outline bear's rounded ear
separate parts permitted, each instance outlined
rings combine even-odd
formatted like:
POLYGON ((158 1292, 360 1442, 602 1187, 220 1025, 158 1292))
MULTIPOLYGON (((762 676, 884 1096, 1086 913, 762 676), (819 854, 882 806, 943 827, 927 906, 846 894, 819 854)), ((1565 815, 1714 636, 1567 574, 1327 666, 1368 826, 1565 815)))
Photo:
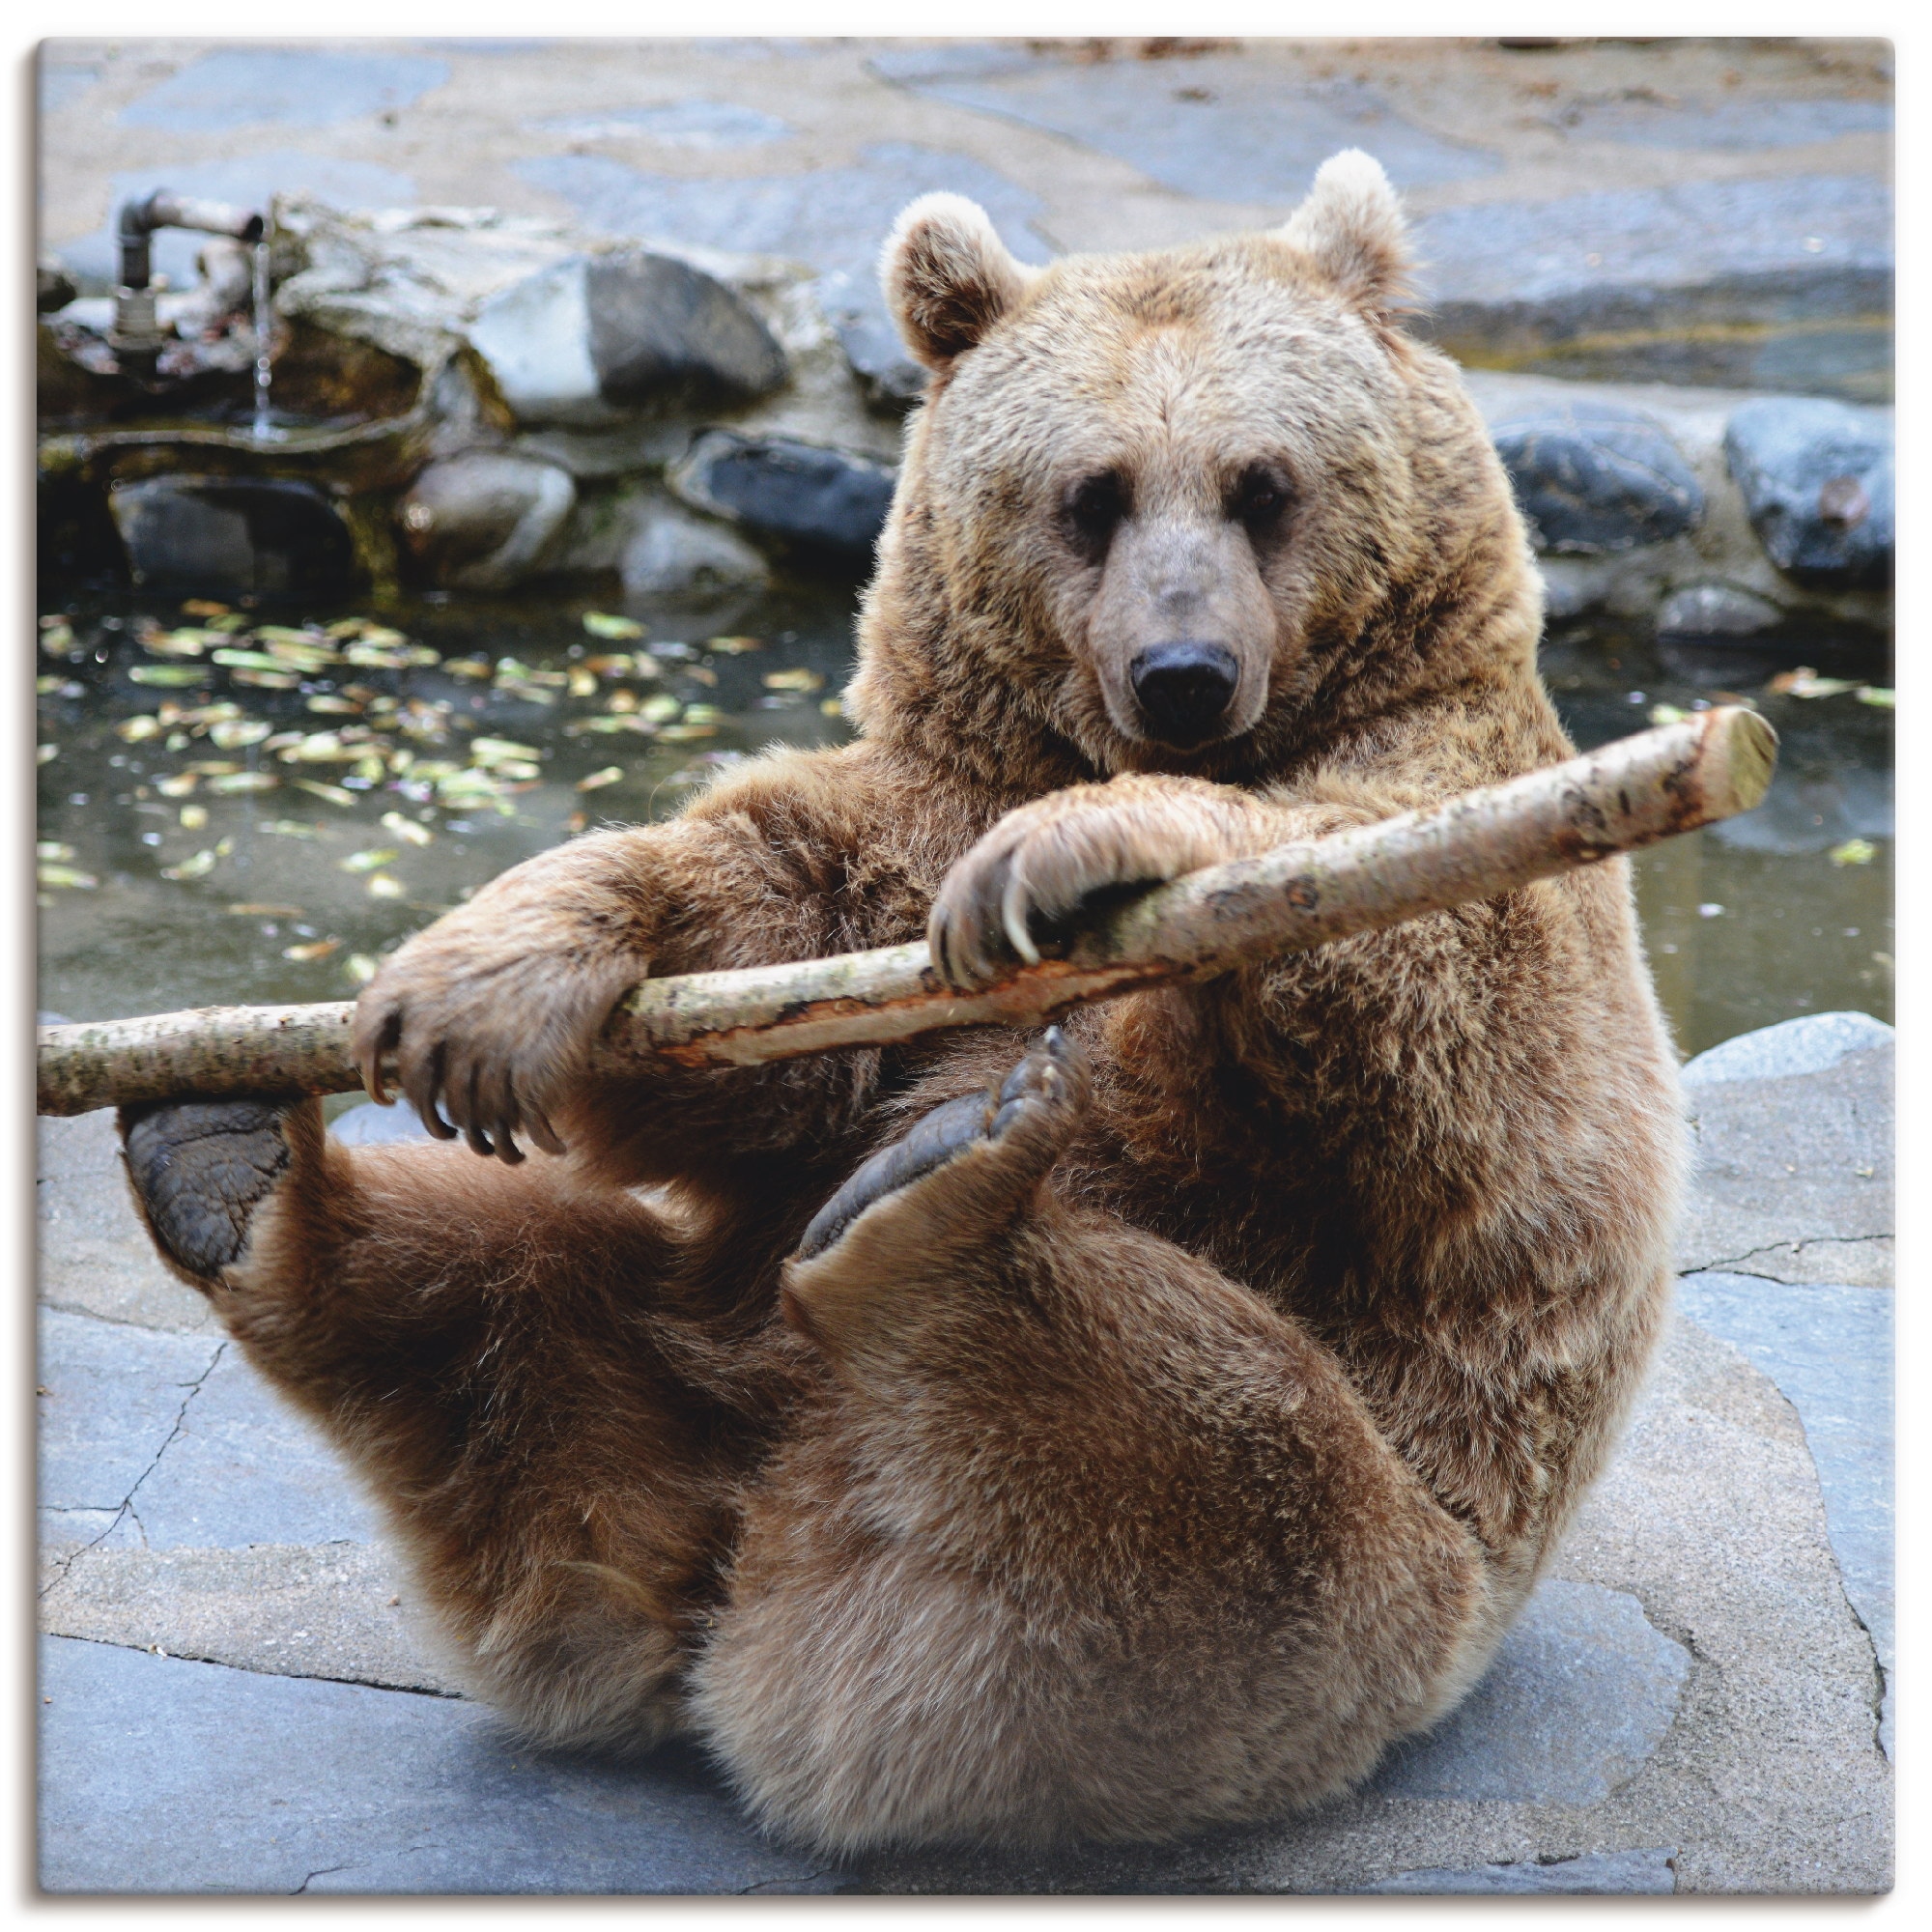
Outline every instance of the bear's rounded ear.
POLYGON ((1019 299, 1030 277, 1005 247, 986 213, 974 202, 952 193, 932 193, 916 200, 901 213, 881 254, 881 278, 887 303, 910 351, 923 364, 940 372, 980 340, 988 328, 1019 299))
POLYGON ((1381 165, 1365 152, 1351 148, 1334 155, 1319 169, 1307 198, 1276 235, 1312 260, 1342 295, 1379 322, 1387 323, 1406 301, 1413 260, 1401 204, 1381 165))

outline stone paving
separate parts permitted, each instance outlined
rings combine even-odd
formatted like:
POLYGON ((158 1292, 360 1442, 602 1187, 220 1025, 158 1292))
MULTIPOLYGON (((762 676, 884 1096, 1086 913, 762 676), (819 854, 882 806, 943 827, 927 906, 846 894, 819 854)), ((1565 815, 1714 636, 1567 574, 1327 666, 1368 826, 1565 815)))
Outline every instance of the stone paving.
MULTIPOLYGON (((1358 144, 1381 157, 1413 209, 1436 330, 1465 359, 1591 377, 1637 376, 1882 400, 1889 394, 1891 54, 1883 43, 1848 41, 1603 43, 1514 50, 1479 41, 1199 43, 1185 58, 1143 58, 1148 43, 1090 43, 874 41, 391 42, 292 47, 162 39, 46 42, 41 61, 43 241, 91 291, 106 288, 113 208, 156 186, 249 204, 299 187, 338 206, 483 205, 661 241, 802 257, 837 285, 861 324, 878 321, 871 262, 895 213, 917 192, 949 187, 981 200, 1018 254, 1153 246, 1282 219, 1328 153, 1358 144)), ((184 287, 192 275, 193 237, 157 236, 156 266, 184 287)))
MULTIPOLYGON (((1094 1848, 1041 1857, 925 1853, 826 1867, 754 1834, 696 1751, 677 1747, 631 1767, 524 1749, 480 1708, 453 1696, 364 1504, 317 1440, 241 1362, 195 1297, 155 1263, 124 1199, 108 1114, 42 1122, 42 1884, 54 1892, 1863 1892, 1889 1884, 1891 1030, 1861 1013, 1800 1018, 1722 1044, 1686 1068, 1700 1158, 1683 1236, 1678 1315, 1625 1442, 1486 1680, 1435 1734, 1396 1751, 1365 1791, 1305 1818, 1156 1848, 1094 1848)), ((395 1129, 399 1117, 372 1109, 341 1117, 343 1138, 395 1129)))

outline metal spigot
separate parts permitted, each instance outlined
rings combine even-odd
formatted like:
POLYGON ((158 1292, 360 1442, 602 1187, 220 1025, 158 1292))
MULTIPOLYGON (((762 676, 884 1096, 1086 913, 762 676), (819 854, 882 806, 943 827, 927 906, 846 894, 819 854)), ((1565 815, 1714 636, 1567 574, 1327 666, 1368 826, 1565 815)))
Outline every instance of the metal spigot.
POLYGON ((179 228, 233 237, 248 243, 259 242, 266 229, 263 214, 158 188, 146 197, 124 203, 118 220, 120 273, 112 320, 106 338, 123 372, 142 382, 152 382, 168 336, 157 320, 156 292, 152 286, 152 234, 158 228, 179 228))

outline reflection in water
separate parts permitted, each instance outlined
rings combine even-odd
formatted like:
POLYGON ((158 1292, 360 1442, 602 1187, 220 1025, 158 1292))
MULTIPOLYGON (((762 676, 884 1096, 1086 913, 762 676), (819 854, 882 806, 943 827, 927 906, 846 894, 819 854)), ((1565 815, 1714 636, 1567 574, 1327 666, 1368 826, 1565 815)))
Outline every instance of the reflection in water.
MULTIPOLYGON (((651 612, 638 638, 574 605, 419 606, 358 624, 327 612, 305 630, 254 624, 217 607, 93 609, 42 624, 40 740, 58 749, 40 769, 43 861, 40 1007, 78 1019, 206 1005, 349 998, 375 958, 497 872, 586 826, 663 817, 721 764, 772 744, 833 744, 847 735, 835 700, 851 668, 851 606, 844 595, 790 591, 732 614, 729 630, 674 607, 651 612)), ((1685 1052, 1793 1014, 1849 1006, 1891 1018, 1891 716, 1846 692, 1814 699, 1767 693, 1772 674, 1798 662, 1792 652, 1666 663, 1649 643, 1576 633, 1551 639, 1545 668, 1570 729, 1585 747, 1644 727, 1652 710, 1750 695, 1782 734, 1780 772, 1767 804, 1748 817, 1660 846, 1637 860, 1641 910, 1662 996, 1685 1052)), ((1881 663, 1851 667, 1852 677, 1889 684, 1881 663)), ((1804 661, 1820 667, 1831 648, 1812 639, 1804 661)))

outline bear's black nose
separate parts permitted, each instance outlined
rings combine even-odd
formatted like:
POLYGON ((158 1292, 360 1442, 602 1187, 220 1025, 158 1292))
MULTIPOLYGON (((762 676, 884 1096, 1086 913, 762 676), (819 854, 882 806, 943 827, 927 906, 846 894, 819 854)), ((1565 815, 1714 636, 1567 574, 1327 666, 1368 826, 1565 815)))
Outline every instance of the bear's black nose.
POLYGON ((1160 741, 1182 749, 1198 745, 1216 735, 1236 692, 1239 671, 1232 652, 1217 644, 1190 640, 1154 645, 1134 658, 1129 675, 1138 704, 1151 733, 1160 741))

